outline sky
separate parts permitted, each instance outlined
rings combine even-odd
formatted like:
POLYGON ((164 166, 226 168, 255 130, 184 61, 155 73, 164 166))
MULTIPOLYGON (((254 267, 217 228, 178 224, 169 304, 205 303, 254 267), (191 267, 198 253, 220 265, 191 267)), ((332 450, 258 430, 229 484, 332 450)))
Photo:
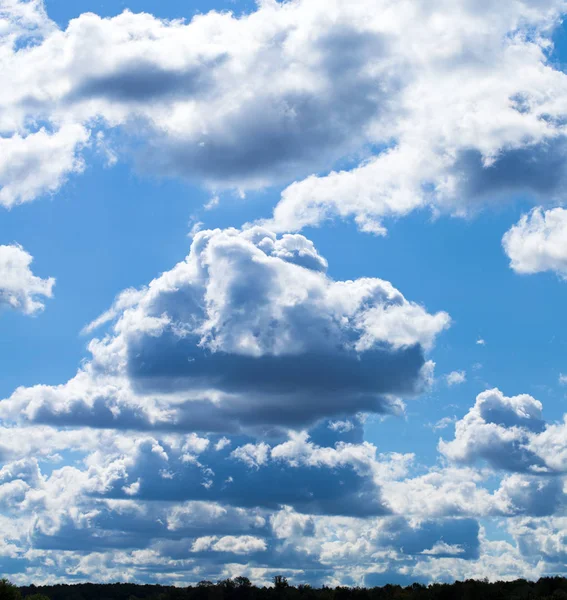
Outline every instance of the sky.
POLYGON ((567 5, 563 0, 436 0, 164 1, 0 0, 0 266, 0 574, 19 584, 116 580, 184 585, 242 575, 263 586, 282 573, 294 584, 366 586, 473 578, 528 579, 567 573, 567 316, 567 208, 563 208, 567 169, 567 34, 562 24, 567 5))

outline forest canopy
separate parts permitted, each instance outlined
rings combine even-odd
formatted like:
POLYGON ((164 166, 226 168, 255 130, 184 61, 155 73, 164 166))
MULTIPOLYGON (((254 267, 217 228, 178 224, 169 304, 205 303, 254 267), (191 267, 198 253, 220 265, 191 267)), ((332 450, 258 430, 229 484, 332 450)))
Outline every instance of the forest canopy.
POLYGON ((17 587, 5 579, 0 580, 0 600, 292 600, 493 600, 567 599, 567 579, 562 577, 544 577, 535 582, 523 580, 489 582, 485 580, 469 580, 452 583, 434 583, 427 586, 418 582, 406 587, 388 584, 382 587, 363 588, 359 587, 329 587, 315 588, 304 584, 292 585, 285 576, 278 575, 273 578, 273 587, 257 587, 246 577, 237 577, 214 582, 203 580, 195 586, 179 587, 125 583, 97 584, 93 583, 63 584, 40 586, 33 585, 17 587))

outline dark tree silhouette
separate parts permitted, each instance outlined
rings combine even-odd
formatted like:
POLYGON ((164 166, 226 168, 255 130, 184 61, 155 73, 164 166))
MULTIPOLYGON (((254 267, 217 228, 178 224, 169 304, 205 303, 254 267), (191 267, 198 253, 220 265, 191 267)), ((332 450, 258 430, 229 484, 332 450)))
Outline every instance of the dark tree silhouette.
POLYGON ((295 586, 284 576, 278 575, 273 578, 273 587, 254 587, 247 577, 239 577, 219 580, 216 584, 207 580, 200 581, 196 586, 180 587, 153 585, 119 584, 85 584, 42 586, 26 586, 18 588, 5 579, 0 580, 0 600, 567 600, 567 579, 559 577, 546 577, 534 582, 519 579, 514 581, 490 583, 486 580, 479 581, 475 580, 458 581, 452 584, 436 583, 429 585, 415 583, 406 587, 395 585, 368 588, 350 587, 330 587, 314 588, 305 584, 295 586))
POLYGON ((289 588, 289 584, 287 578, 281 575, 277 575, 273 577, 274 587, 277 589, 289 588))

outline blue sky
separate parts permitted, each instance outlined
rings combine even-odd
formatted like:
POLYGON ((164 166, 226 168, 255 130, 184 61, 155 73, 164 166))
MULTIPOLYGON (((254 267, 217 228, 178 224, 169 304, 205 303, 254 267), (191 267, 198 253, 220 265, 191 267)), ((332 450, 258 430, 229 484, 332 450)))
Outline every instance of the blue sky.
POLYGON ((562 1, 506 2, 482 15, 466 0, 434 6, 415 0, 403 8, 306 0, 290 2, 79 2, 6 0, 0 3, 1 42, 10 92, 0 96, 3 157, 0 161, 0 324, 2 328, 0 395, 0 524, 0 569, 18 582, 118 579, 188 583, 243 574, 262 584, 281 571, 295 581, 350 585, 469 577, 510 578, 565 572, 565 549, 550 542, 565 533, 565 395, 567 211, 562 208, 565 170, 565 50, 562 1), (111 314, 96 327, 85 328, 110 308, 111 314), (134 300, 120 293, 136 288, 134 300), (148 575, 158 564, 163 576, 148 575))

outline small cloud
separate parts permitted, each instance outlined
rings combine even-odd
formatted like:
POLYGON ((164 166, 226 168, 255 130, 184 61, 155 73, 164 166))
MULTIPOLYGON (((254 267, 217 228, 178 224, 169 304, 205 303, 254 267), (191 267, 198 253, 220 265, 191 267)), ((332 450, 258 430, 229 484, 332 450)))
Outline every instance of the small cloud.
POLYGON ((203 207, 206 211, 211 210, 215 208, 219 205, 220 199, 218 195, 214 195, 203 207))
POLYGON ((436 556, 448 555, 449 556, 457 556, 464 553, 464 548, 460 545, 454 545, 448 544, 442 541, 440 541, 431 548, 422 552, 423 555, 436 556))
POLYGON ((348 420, 344 421, 336 421, 329 423, 328 428, 335 432, 344 433, 348 432, 354 429, 354 425, 351 421, 348 420))
POLYGON ((139 478, 137 481, 128 486, 123 486, 122 488, 123 492, 127 494, 129 496, 133 496, 139 493, 141 483, 139 478))
POLYGON ((197 233, 201 230, 203 226, 203 222, 197 220, 196 218, 192 217, 189 222, 188 225, 190 226, 190 230, 188 234, 188 236, 190 239, 194 238, 197 233))
POLYGON ((558 380, 560 385, 567 385, 567 375, 560 373, 559 378, 558 380))
POLYGON ((473 364, 472 369, 475 371, 481 370, 483 367, 482 363, 481 363, 478 362, 473 364))
POLYGON ((466 382, 466 371, 454 371, 445 376, 445 378, 448 386, 460 385, 466 382))
POLYGON ((220 451, 227 447, 231 445, 231 441, 227 438, 226 437, 222 437, 215 445, 215 449, 216 451, 220 451))
POLYGON ((118 162, 118 158, 116 152, 112 149, 110 145, 106 139, 104 132, 98 131, 96 135, 96 142, 95 140, 96 151, 104 158, 106 167, 112 167, 118 162))
POLYGON ((432 424, 427 425, 434 431, 445 429, 457 421, 456 417, 452 416, 454 417, 445 417, 439 420, 436 424, 432 424))
POLYGON ((477 345, 485 346, 486 344, 485 340, 481 338, 479 338, 476 342, 477 345))

